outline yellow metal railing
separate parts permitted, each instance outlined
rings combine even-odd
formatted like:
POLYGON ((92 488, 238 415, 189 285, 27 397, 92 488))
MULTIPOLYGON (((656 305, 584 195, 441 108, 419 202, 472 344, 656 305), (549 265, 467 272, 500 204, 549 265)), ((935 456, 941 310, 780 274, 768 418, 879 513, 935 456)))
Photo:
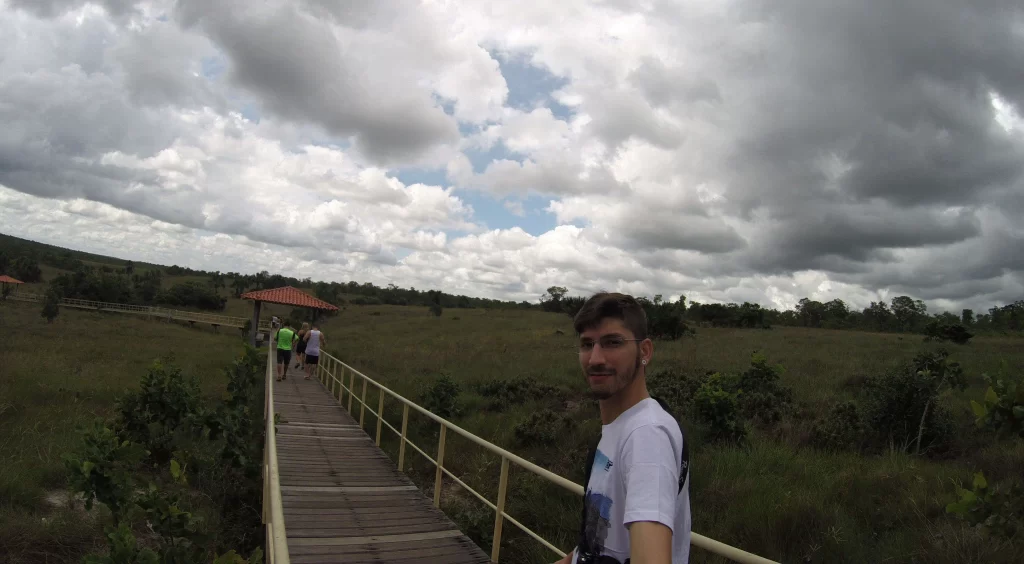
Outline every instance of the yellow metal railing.
MULTIPOLYGON (((559 556, 564 557, 565 553, 508 514, 505 510, 510 462, 579 496, 584 496, 584 487, 522 458, 467 431, 407 399, 351 367, 325 351, 321 351, 317 372, 320 381, 344 408, 343 395, 348 392, 347 411, 354 416, 353 397, 359 404, 359 426, 363 427, 367 410, 377 418, 375 444, 380 445, 382 430, 385 426, 400 437, 397 466, 400 471, 404 471, 406 444, 436 466, 433 498, 434 505, 439 507, 443 476, 447 476, 495 512, 491 558, 492 562, 498 562, 503 524, 507 521, 559 556), (449 430, 501 457, 497 497, 493 502, 475 490, 444 467, 446 435, 449 430), (436 458, 432 457, 408 438, 408 423, 410 408, 440 424, 440 430, 436 458), (403 404, 401 430, 397 429, 383 418, 385 396, 391 396, 403 404), (368 384, 378 389, 377 412, 373 411, 366 402, 368 384), (356 380, 357 375, 361 381, 360 397, 355 398, 356 380), (350 382, 345 383, 346 371, 350 382)), ((691 544, 742 564, 778 564, 773 561, 695 533, 691 533, 691 544)))
MULTIPOLYGON (((162 319, 168 319, 194 322, 227 327, 243 328, 248 318, 186 311, 150 306, 96 301, 71 298, 62 298, 59 304, 68 307, 101 311, 113 311, 146 315, 162 319)), ((32 302, 43 302, 43 295, 21 292, 12 292, 7 299, 32 302)), ((258 330, 267 331, 271 329, 270 320, 260 320, 258 330)))
POLYGON ((273 395, 273 387, 275 379, 275 359, 276 343, 271 339, 268 350, 265 391, 265 438, 263 468, 263 479, 264 483, 262 513, 262 521, 266 526, 267 561, 271 564, 289 564, 290 560, 286 534, 277 455, 274 400, 273 395))

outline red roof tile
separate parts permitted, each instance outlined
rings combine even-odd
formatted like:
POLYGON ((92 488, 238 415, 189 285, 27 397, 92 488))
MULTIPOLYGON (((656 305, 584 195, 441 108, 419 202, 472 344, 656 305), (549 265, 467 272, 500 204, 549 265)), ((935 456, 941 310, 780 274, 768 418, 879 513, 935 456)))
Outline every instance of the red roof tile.
POLYGON ((329 303, 314 297, 302 291, 290 286, 279 288, 253 291, 242 294, 240 298, 251 300, 324 310, 338 311, 337 307, 329 303))
POLYGON ((6 275, 0 275, 0 283, 4 283, 23 284, 23 282, 6 275))

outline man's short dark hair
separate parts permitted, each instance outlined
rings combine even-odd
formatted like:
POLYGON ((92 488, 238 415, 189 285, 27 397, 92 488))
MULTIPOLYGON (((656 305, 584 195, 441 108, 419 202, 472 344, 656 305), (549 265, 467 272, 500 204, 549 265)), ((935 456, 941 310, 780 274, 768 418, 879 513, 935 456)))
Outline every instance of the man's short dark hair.
POLYGON ((577 334, 598 325, 607 318, 619 319, 633 334, 635 338, 646 339, 648 335, 646 313, 642 306, 631 296, 619 293, 600 292, 590 297, 584 304, 574 318, 574 328, 577 334))

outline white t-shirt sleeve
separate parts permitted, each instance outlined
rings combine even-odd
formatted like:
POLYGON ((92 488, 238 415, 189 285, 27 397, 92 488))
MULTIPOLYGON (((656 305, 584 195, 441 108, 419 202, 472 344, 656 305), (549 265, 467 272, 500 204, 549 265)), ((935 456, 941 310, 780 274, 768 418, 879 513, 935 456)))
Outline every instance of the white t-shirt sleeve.
POLYGON ((621 453, 621 469, 625 490, 625 498, 623 526, 638 521, 649 521, 661 523, 673 530, 676 519, 680 454, 675 451, 670 431, 662 425, 648 424, 634 429, 625 440, 621 453))

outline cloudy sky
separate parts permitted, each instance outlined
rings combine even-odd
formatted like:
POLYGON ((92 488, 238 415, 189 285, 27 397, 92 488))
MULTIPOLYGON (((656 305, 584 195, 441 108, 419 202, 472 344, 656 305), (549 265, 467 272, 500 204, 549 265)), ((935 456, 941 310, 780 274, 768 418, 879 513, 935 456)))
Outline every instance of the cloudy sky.
POLYGON ((549 285, 564 285, 575 295, 602 289, 789 307, 801 297, 844 299, 857 306, 907 293, 936 308, 981 307, 1024 298, 1024 10, 1018 0, 872 0, 532 1, 197 0, 163 1, 0 0, 0 232, 113 256, 226 271, 267 270, 316 279, 384 283, 535 302, 549 285))

